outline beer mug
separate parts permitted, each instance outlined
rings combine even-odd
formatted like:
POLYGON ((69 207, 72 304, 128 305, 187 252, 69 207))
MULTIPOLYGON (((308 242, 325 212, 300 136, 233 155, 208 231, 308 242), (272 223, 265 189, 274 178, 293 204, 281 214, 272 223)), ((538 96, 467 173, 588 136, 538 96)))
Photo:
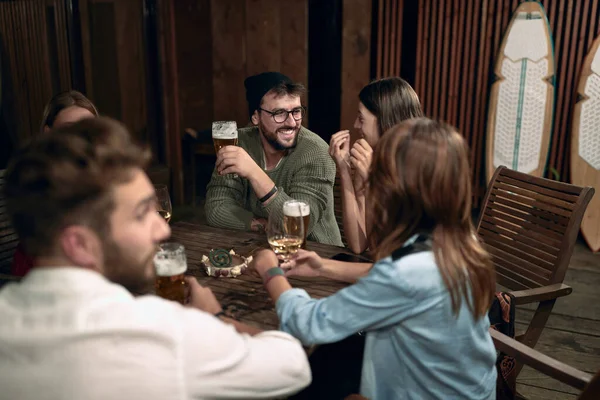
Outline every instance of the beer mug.
POLYGON ((298 230, 301 225, 303 228, 303 232, 301 236, 303 236, 303 240, 301 248, 306 249, 306 240, 310 217, 310 207, 308 203, 297 200, 288 200, 283 204, 284 223, 288 232, 293 232, 298 230), (302 224, 300 224, 300 219, 302 219, 302 224))
POLYGON ((156 291, 156 295, 169 300, 176 301, 183 304, 185 300, 185 286, 184 275, 187 269, 187 262, 184 245, 177 243, 162 243, 154 258, 154 262, 156 271, 156 280, 155 285, 156 291))

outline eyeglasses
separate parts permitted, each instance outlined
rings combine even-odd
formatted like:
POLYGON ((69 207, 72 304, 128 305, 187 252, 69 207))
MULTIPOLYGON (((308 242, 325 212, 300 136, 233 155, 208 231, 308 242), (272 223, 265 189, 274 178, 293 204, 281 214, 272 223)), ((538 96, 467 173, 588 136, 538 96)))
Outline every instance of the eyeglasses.
POLYGON ((289 114, 291 114, 294 120, 297 121, 301 120, 305 114, 307 108, 303 107, 298 107, 291 110, 290 111, 284 110, 269 111, 259 107, 258 110, 263 111, 271 115, 273 119, 276 123, 281 123, 285 122, 288 118, 289 114))

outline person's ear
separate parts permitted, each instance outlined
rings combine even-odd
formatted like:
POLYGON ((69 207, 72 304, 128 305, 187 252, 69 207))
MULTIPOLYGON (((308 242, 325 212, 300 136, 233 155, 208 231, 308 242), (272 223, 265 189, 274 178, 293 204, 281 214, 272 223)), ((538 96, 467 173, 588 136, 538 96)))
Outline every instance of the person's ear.
POLYGON ((102 242, 96 233, 86 226, 80 225, 72 225, 67 227, 60 233, 59 244, 64 255, 73 265, 87 268, 95 270, 99 272, 103 272, 103 261, 104 257, 102 247, 102 242))
POLYGON ((258 125, 259 121, 259 119, 258 110, 255 110, 251 117, 251 121, 253 125, 258 125))

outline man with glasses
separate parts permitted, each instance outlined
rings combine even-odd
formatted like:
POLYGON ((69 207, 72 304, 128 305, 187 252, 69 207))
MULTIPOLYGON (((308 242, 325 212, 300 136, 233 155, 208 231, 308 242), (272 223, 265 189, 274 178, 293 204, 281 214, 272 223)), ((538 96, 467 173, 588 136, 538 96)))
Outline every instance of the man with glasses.
POLYGON ((205 207, 208 223, 214 226, 244 230, 259 230, 264 228, 269 214, 273 212, 281 214, 283 203, 292 198, 308 203, 311 211, 310 223, 307 229, 308 239, 328 244, 343 245, 334 213, 333 185, 336 171, 334 162, 329 156, 327 143, 314 133, 302 126, 302 120, 306 111, 300 102, 305 90, 304 86, 277 72, 266 72, 245 79, 246 94, 252 126, 239 129, 239 146, 225 146, 217 154, 216 164, 211 181, 207 187, 207 194, 205 207))

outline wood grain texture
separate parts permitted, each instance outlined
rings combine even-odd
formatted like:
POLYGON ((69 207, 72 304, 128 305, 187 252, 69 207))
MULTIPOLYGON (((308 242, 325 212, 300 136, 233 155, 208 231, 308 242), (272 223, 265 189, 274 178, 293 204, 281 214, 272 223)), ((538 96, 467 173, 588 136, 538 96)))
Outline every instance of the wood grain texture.
POLYGON ((354 125, 359 102, 358 95, 361 89, 368 83, 370 78, 371 36, 371 20, 372 4, 371 0, 344 0, 343 5, 342 50, 342 77, 341 108, 340 127, 347 130, 354 125))
MULTIPOLYGON (((248 256, 262 248, 269 248, 264 234, 249 232, 225 230, 192 223, 179 222, 172 225, 172 240, 182 243, 185 247, 188 260, 188 270, 187 274, 195 276, 201 284, 212 289, 226 312, 243 322, 264 329, 278 329, 279 322, 273 304, 263 286, 261 279, 252 273, 247 272, 236 278, 217 278, 206 276, 201 263, 202 255, 207 255, 211 249, 216 248, 234 249, 239 255, 248 256)), ((289 278, 292 287, 305 289, 312 297, 319 298, 330 295, 347 286, 347 284, 323 278, 289 278)), ((311 250, 317 251, 322 257, 328 258, 340 252, 350 254, 342 248, 313 242, 309 242, 307 246, 311 250)))
POLYGON ((245 25, 246 21, 245 12, 245 7, 240 7, 240 0, 211 0, 210 6, 211 10, 212 55, 213 75, 213 120, 236 120, 239 126, 245 126, 249 120, 243 82, 247 75, 246 70, 246 48, 245 25))
POLYGON ((579 82, 577 86, 576 95, 579 100, 575 103, 573 112, 571 146, 571 180, 573 184, 580 185, 588 185, 596 188, 597 193, 591 201, 582 221, 581 228, 582 234, 591 249, 596 252, 600 251, 600 170, 596 169, 580 156, 580 152, 579 148, 580 144, 580 129, 582 113, 582 107, 585 102, 590 101, 588 96, 585 92, 585 88, 589 78, 596 74, 591 70, 591 65, 594 57, 600 47, 600 35, 594 41, 583 64, 579 77, 579 82))
MULTIPOLYGON (((452 3, 429 0, 419 0, 418 11, 413 17, 418 21, 417 26, 415 60, 415 88, 421 100, 426 115, 437 118, 442 118, 455 125, 467 140, 471 151, 472 171, 476 207, 483 196, 487 182, 484 172, 485 127, 489 124, 487 117, 490 78, 503 35, 507 28, 512 14, 523 0, 477 0, 469 1, 461 0, 459 9, 452 8, 452 18, 443 18, 438 27, 439 13, 448 13, 452 3), (446 27, 451 24, 451 37, 456 39, 449 44, 449 56, 441 60, 441 64, 450 63, 450 80, 447 85, 440 83, 436 86, 436 77, 443 72, 437 68, 437 58, 443 58, 437 51, 439 43, 446 45, 446 27), (436 108, 432 97, 438 99, 436 108), (456 25, 457 29, 456 36, 452 30, 456 25)), ((600 32, 600 9, 598 0, 584 0, 577 2, 548 0, 543 2, 555 42, 556 78, 556 110, 553 117, 546 176, 565 181, 570 180, 570 140, 571 112, 576 99, 575 94, 577 72, 593 40, 600 32)), ((379 54, 375 65, 383 64, 383 58, 379 54)))

